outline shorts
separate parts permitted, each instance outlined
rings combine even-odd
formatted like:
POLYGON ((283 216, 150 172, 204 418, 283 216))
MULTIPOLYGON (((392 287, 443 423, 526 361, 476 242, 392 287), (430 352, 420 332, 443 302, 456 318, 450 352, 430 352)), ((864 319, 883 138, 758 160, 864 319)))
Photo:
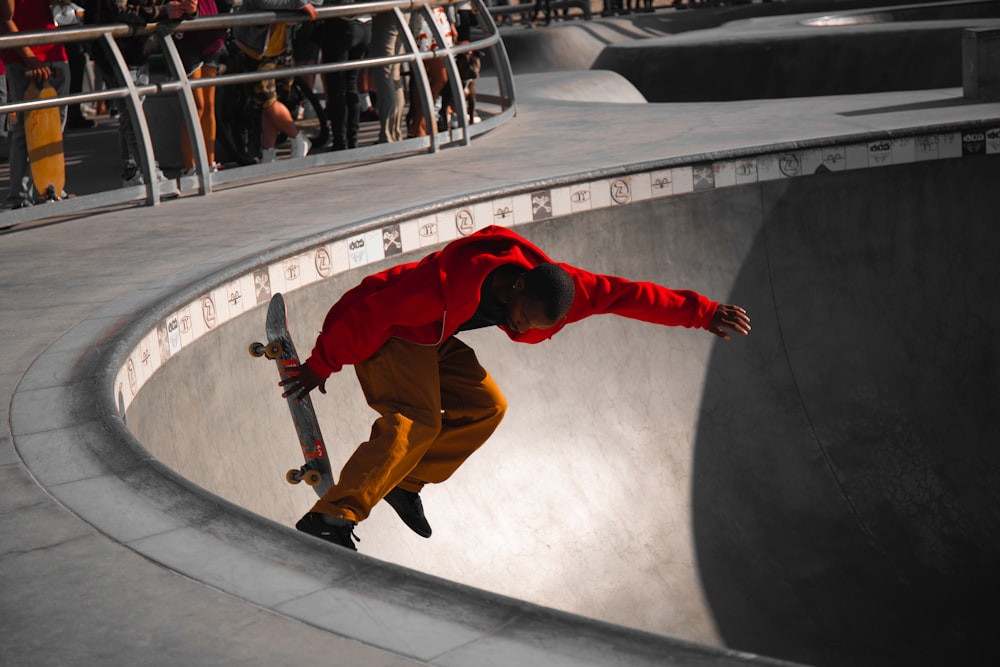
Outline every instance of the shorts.
MULTIPOLYGON (((276 79, 272 78, 262 80, 254 84, 253 93, 251 97, 251 106, 255 109, 267 109, 277 101, 279 96, 279 90, 286 94, 292 88, 293 78, 276 79)), ((293 57, 289 54, 267 59, 260 61, 256 61, 256 71, 261 72, 273 71, 293 66, 293 57)))

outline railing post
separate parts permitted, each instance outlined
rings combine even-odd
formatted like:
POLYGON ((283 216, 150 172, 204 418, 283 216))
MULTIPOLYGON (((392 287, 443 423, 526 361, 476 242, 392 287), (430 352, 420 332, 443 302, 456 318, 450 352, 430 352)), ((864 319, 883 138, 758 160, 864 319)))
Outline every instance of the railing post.
POLYGON ((102 37, 103 42, 116 66, 120 77, 128 93, 126 99, 126 109, 137 139, 137 159, 145 181, 147 196, 146 200, 148 205, 157 205, 160 200, 159 184, 156 171, 155 158, 149 128, 142 110, 142 102, 135 83, 132 78, 129 68, 115 40, 110 33, 105 33, 102 37))
POLYGON ((205 195, 211 193, 211 169, 208 162, 207 149, 202 131, 200 119, 188 77, 172 36, 168 34, 158 32, 156 36, 161 48, 165 54, 174 78, 181 85, 178 94, 181 104, 181 113, 195 162, 199 186, 199 194, 205 195))

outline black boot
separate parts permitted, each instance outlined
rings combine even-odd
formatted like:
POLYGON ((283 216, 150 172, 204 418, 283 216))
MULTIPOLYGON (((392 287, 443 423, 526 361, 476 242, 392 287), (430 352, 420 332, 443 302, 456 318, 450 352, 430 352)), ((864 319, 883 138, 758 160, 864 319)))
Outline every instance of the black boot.
POLYGON ((421 500, 418 494, 396 487, 383 498, 390 505, 409 528, 422 537, 428 538, 432 535, 432 530, 425 516, 421 500))
POLYGON ((356 523, 345 519, 313 512, 308 512, 296 524, 296 529, 354 551, 358 551, 353 541, 361 541, 352 533, 356 523))

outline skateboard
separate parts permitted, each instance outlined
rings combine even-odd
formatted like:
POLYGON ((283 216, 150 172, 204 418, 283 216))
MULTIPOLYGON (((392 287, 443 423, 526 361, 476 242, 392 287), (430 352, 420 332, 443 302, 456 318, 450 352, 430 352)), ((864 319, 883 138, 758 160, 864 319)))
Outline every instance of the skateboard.
MULTIPOLYGON (((37 193, 46 200, 55 201, 61 198, 65 185, 65 162, 63 148, 62 125, 59 107, 50 107, 26 112, 24 126, 31 173, 37 193)), ((56 90, 46 81, 40 90, 33 80, 25 92, 24 100, 49 99, 57 96, 56 90)))
MULTIPOLYGON (((285 480, 292 485, 305 481, 320 497, 333 485, 333 478, 325 444, 316 416, 313 404, 309 395, 296 402, 292 397, 286 398, 305 461, 299 468, 288 469, 285 480)), ((284 299, 279 292, 272 297, 268 308, 265 325, 266 343, 254 342, 250 344, 249 351, 252 357, 275 360, 281 380, 287 379, 289 369, 298 366, 300 362, 287 326, 287 314, 284 299)))

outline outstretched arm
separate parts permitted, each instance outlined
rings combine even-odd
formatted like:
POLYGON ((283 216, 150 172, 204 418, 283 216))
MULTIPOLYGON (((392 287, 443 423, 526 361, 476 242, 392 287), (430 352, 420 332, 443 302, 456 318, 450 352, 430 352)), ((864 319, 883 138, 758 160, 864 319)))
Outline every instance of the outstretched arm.
POLYGON ((724 339, 730 339, 729 330, 745 337, 751 332, 749 316, 744 308, 728 304, 719 304, 708 327, 708 331, 724 339))

